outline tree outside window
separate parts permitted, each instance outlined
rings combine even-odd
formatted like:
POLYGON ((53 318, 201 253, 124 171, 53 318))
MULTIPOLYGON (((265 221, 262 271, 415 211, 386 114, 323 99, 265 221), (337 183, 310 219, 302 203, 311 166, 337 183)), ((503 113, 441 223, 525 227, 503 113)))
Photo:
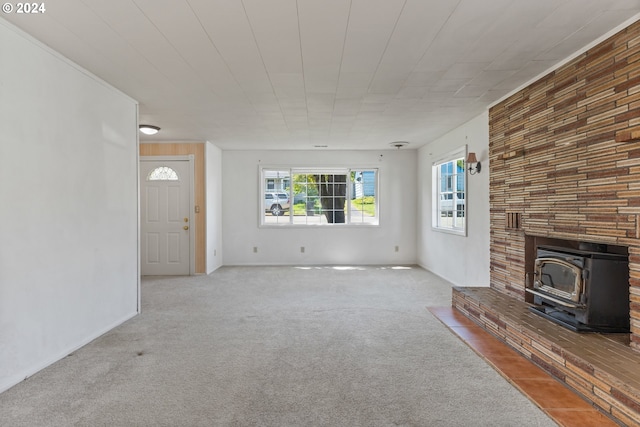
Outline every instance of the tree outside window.
MULTIPOLYGON (((291 204, 288 209, 284 211, 282 218, 271 218, 269 208, 265 204, 262 225, 276 224, 281 225, 362 224, 378 225, 377 204, 377 169, 315 170, 291 169, 277 171, 290 186, 287 193, 291 204)), ((272 169, 264 168, 262 172, 263 179, 267 180, 276 172, 272 169)), ((267 185, 263 185, 265 197, 269 186, 266 180, 267 185)))

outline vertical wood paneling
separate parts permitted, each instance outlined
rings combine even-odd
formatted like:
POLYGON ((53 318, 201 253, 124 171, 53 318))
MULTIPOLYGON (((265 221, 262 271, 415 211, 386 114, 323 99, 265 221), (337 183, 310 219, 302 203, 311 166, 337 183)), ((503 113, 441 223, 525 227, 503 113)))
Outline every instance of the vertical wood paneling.
POLYGON ((140 156, 161 156, 194 155, 195 179, 194 193, 195 195, 195 205, 199 207, 199 211, 193 213, 195 220, 195 234, 196 238, 195 247, 195 265, 196 273, 205 273, 206 265, 206 215, 205 192, 205 170, 204 143, 144 143, 140 142, 140 156))
MULTIPOLYGON (((523 299, 525 284, 525 235, 598 242, 628 246, 631 254, 640 252, 637 218, 640 213, 640 140, 629 140, 629 135, 640 129, 640 24, 637 22, 490 109, 490 150, 491 286, 504 293, 523 299), (517 230, 506 219, 509 211, 522 212, 517 230)), ((640 298, 640 258, 631 255, 630 263, 631 289, 632 346, 640 351, 640 298)))

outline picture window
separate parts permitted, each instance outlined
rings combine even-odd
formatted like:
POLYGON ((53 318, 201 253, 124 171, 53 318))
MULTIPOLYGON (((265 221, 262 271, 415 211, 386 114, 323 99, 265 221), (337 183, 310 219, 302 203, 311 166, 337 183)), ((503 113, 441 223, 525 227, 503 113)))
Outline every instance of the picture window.
POLYGON ((379 225, 378 205, 378 170, 365 168, 359 169, 303 169, 299 168, 281 169, 263 168, 261 172, 261 225, 297 225, 301 226, 336 225, 379 225))

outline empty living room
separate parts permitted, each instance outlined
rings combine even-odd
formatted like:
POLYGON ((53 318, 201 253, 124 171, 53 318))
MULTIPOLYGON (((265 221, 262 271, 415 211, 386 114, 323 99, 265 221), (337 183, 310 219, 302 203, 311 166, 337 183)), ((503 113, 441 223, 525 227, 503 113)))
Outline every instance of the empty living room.
POLYGON ((22 426, 640 426, 640 0, 454 0, 214 0, 153 1, 148 0, 4 2, 0 28, 0 196, 0 425, 22 426))

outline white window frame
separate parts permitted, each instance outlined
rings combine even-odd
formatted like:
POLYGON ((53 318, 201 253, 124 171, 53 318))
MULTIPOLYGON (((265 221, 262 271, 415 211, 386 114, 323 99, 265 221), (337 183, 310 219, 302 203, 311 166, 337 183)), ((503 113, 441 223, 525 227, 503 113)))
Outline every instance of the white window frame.
POLYGON ((435 231, 450 233, 463 236, 467 236, 468 215, 468 177, 466 164, 467 146, 465 145, 457 149, 447 153, 435 160, 432 164, 432 229, 435 231), (452 217, 443 218, 442 214, 443 210, 441 203, 442 199, 441 194, 441 166, 450 162, 455 162, 461 158, 463 162, 463 169, 462 174, 464 187, 463 191, 458 191, 457 179, 460 174, 455 174, 451 177, 454 181, 452 184, 452 210, 451 208, 452 217), (462 224, 459 224, 460 220, 457 215, 458 197, 458 193, 463 193, 463 214, 461 218, 462 224))
MULTIPOLYGON (((339 227, 378 227, 380 223, 379 168, 375 167, 320 167, 293 167, 271 166, 260 166, 259 171, 259 227, 324 227, 328 226, 339 227), (296 174, 334 174, 347 176, 345 219, 345 223, 327 223, 323 213, 314 214, 318 221, 302 223, 294 221, 294 215, 290 215, 294 208, 294 202, 293 179, 296 174), (354 189, 350 179, 352 172, 362 172, 365 171, 374 171, 375 216, 366 222, 355 222, 355 217, 349 202, 355 196, 354 189), (281 192, 288 193, 290 205, 289 212, 282 216, 274 218, 266 212, 265 195, 269 192, 281 192), (289 187, 288 191, 270 190, 265 187, 267 172, 275 172, 273 171, 288 172, 288 179, 289 187)), ((310 216, 303 216, 307 222, 310 216)))

